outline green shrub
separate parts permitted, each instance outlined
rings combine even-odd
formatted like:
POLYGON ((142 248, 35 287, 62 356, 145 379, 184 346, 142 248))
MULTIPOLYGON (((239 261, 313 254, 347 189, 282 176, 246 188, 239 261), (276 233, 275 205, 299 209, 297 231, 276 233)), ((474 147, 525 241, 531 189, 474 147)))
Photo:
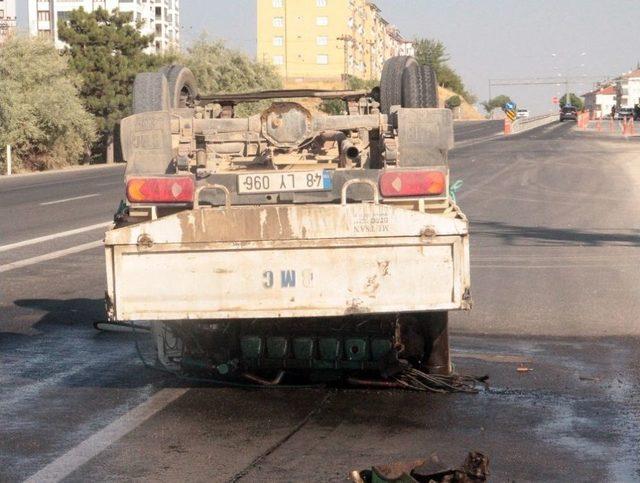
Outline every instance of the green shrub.
POLYGON ((450 108, 448 109, 453 109, 458 107, 461 106, 462 102, 459 96, 458 95, 454 95, 450 97, 445 101, 445 107, 450 108))
MULTIPOLYGON (((200 93, 205 94, 230 93, 239 93, 264 90, 280 89, 282 85, 282 79, 273 66, 252 60, 245 54, 226 47, 221 41, 209 41, 204 35, 191 46, 181 60, 185 65, 191 69, 197 80, 200 93)), ((240 117, 261 112, 269 106, 270 102, 242 103, 236 107, 236 115, 240 117)))
POLYGON ((42 170, 78 164, 87 153, 95 138, 96 127, 93 117, 84 110, 76 86, 80 80, 71 74, 65 58, 61 56, 50 42, 34 38, 13 37, 0 47, 0 134, 0 158, 4 164, 5 145, 12 145, 15 170, 42 170))

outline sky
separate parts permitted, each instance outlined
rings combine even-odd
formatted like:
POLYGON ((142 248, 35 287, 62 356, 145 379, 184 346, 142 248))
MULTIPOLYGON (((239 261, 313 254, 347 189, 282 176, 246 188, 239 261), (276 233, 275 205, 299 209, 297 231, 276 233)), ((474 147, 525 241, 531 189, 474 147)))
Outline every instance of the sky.
MULTIPOLYGON (((570 90, 582 94, 590 90, 596 80, 616 76, 635 67, 640 59, 640 3, 636 0, 376 0, 383 16, 398 27, 405 38, 423 37, 439 39, 445 44, 451 58, 450 63, 462 77, 469 89, 481 100, 489 99, 489 79, 518 79, 534 77, 578 77, 584 79, 580 84, 570 84, 570 90)), ((186 45, 204 31, 211 37, 223 39, 234 47, 255 55, 256 43, 255 0, 182 0, 183 41, 186 45)), ((562 84, 541 86, 494 86, 490 95, 509 94, 520 107, 527 108, 533 113, 547 112, 554 108, 551 98, 564 94, 566 86, 562 84)))
MULTIPOLYGON (((596 80, 613 77, 636 67, 640 58, 640 3, 636 0, 375 0, 385 18, 398 27, 406 38, 422 37, 439 39, 445 44, 451 58, 450 63, 462 77, 469 90, 481 100, 500 94, 509 94, 520 107, 530 109, 532 113, 547 112, 554 108, 551 99, 564 93, 566 84, 539 86, 495 86, 489 91, 489 79, 556 78, 568 77, 584 79, 579 83, 570 83, 570 90, 580 94, 589 91, 596 80)), ((209 37, 226 40, 229 45, 255 56, 256 47, 256 0, 181 0, 182 38, 185 47, 205 31, 209 37)), ((26 12, 26 0, 19 0, 18 14, 26 12)))

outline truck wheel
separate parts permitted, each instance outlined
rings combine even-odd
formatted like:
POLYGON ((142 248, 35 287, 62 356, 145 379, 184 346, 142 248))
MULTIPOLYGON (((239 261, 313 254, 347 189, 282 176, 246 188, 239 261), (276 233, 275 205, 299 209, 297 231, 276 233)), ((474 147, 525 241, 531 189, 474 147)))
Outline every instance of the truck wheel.
POLYGON ((402 97, 403 101, 402 106, 408 108, 439 108, 438 97, 438 85, 435 71, 431 66, 419 65, 414 65, 409 65, 405 70, 402 82, 402 97))
POLYGON ((168 87, 170 95, 170 101, 171 107, 175 109, 180 108, 193 107, 198 94, 196 79, 191 70, 181 65, 170 65, 162 68, 160 71, 167 79, 168 87))
POLYGON ((406 67, 417 65, 417 61, 412 56, 397 56, 387 60, 384 64, 381 76, 380 93, 380 109, 383 114, 389 114, 392 105, 403 105, 402 93, 403 89, 403 79, 406 67))
POLYGON ((424 356, 422 363, 422 367, 428 374, 448 375, 452 373, 452 368, 450 358, 448 331, 448 312, 432 312, 424 314, 422 329, 425 343, 424 356))
POLYGON ((167 81, 164 75, 160 73, 141 73, 135 76, 133 91, 133 110, 134 114, 147 112, 168 111, 170 104, 170 98, 167 86, 167 81))

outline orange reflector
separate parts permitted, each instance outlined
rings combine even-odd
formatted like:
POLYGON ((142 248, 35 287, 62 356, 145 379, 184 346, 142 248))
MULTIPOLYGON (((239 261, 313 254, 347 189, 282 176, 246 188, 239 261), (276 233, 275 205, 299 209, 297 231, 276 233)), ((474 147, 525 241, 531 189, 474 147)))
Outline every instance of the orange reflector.
POLYGON ((127 198, 132 203, 192 203, 194 198, 195 184, 192 177, 183 177, 132 178, 127 183, 127 198))
POLYGON ((380 191, 383 197, 404 197, 427 196, 441 195, 445 193, 446 187, 446 178, 444 173, 440 171, 400 171, 390 170, 382 174, 379 181, 380 191))

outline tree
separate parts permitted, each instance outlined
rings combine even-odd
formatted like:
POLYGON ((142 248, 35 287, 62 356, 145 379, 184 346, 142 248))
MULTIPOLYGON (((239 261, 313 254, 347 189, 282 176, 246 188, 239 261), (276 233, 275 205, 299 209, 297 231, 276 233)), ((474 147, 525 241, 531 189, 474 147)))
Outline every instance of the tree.
POLYGON ((469 103, 474 103, 477 99, 473 94, 467 91, 463 81, 457 72, 448 64, 450 57, 447 53, 446 48, 441 41, 434 39, 423 39, 414 40, 415 57, 419 64, 432 66, 435 71, 438 82, 441 86, 451 90, 460 95, 469 103))
POLYGON ((13 37, 0 46, 0 123, 0 146, 12 145, 16 168, 26 170, 41 170, 79 163, 95 139, 95 123, 93 117, 84 110, 75 85, 81 83, 51 43, 40 39, 13 37))
POLYGON ((441 41, 434 39, 416 39, 414 43, 415 53, 415 57, 419 64, 432 66, 436 70, 436 74, 450 59, 449 55, 446 52, 446 48, 441 41))
MULTIPOLYGON (((239 93, 260 90, 267 90, 278 89, 282 87, 282 80, 274 67, 270 65, 252 60, 246 54, 228 48, 220 41, 210 41, 203 35, 187 50, 187 55, 183 57, 182 62, 191 69, 198 82, 199 89, 203 94, 226 93, 239 93)), ((262 102, 256 103, 245 103, 236 107, 236 115, 243 116, 262 111, 269 104, 262 102)))
MULTIPOLYGON (((584 108, 584 104, 581 98, 576 95, 573 93, 569 93, 569 105, 576 107, 576 109, 580 111, 584 108)), ((567 105, 567 96, 566 94, 560 98, 559 104, 561 107, 567 105)))
POLYGON ((487 114, 491 114, 493 110, 498 108, 502 108, 506 103, 511 102, 511 98, 506 95, 498 95, 492 99, 485 101, 481 103, 485 110, 486 110, 487 114))
POLYGON ((72 12, 67 20, 60 20, 58 24, 59 38, 68 44, 66 52, 70 59, 70 65, 82 78, 80 93, 87 110, 95 116, 100 136, 99 148, 103 149, 112 144, 113 132, 116 123, 130 113, 132 86, 135 75, 154 63, 153 58, 143 52, 152 40, 152 36, 143 36, 132 22, 132 14, 115 11, 110 13, 100 7, 89 14, 81 8, 72 12))

